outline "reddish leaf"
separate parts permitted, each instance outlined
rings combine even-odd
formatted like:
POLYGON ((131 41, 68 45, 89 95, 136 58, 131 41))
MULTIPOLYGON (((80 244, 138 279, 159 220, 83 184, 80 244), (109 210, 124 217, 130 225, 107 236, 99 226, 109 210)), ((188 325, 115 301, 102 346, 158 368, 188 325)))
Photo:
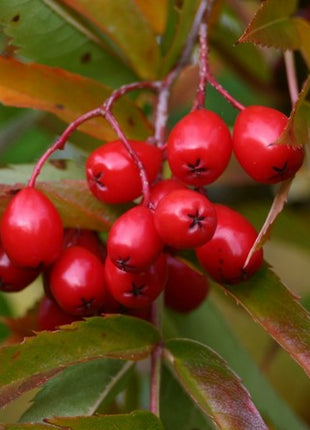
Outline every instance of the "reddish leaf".
POLYGON ((76 322, 67 326, 63 326, 61 330, 50 332, 41 332, 35 337, 26 338, 24 343, 1 348, 0 353, 0 408, 23 393, 35 387, 40 385, 63 369, 74 364, 100 358, 111 358, 126 359, 134 361, 142 359, 148 356, 155 345, 159 340, 159 334, 152 325, 140 319, 119 315, 102 317, 93 317, 81 322, 76 322))
POLYGON ((310 315, 301 305, 293 295, 283 284, 279 279, 267 265, 263 265, 263 267, 248 281, 230 287, 226 286, 225 291, 235 298, 236 302, 244 307, 254 320, 260 324, 280 345, 284 349, 290 354, 310 377, 310 315))
MULTIPOLYGON (((66 227, 76 227, 85 228, 102 231, 108 231, 113 223, 119 216, 124 211, 124 207, 119 205, 112 206, 106 205, 101 202, 94 197, 89 190, 86 181, 80 180, 61 180, 63 181, 45 182, 37 182, 37 188, 46 194, 55 205, 59 212, 66 227)), ((6 185, 0 184, 0 214, 2 214, 9 201, 24 184, 6 185)))
POLYGON ((38 330, 37 324, 37 320, 38 302, 34 307, 27 311, 27 313, 21 317, 17 318, 7 317, 0 317, 0 321, 1 321, 9 328, 11 333, 9 337, 5 339, 5 345, 13 344, 15 343, 19 343, 26 337, 33 336, 35 330, 38 330))
POLYGON ((287 200, 290 187, 292 183, 293 179, 289 179, 289 180, 282 182, 274 198, 274 200, 264 223, 250 251, 244 264, 245 268, 251 259, 255 251, 261 248, 263 245, 270 237, 271 230, 274 223, 278 216, 282 211, 287 200))
MULTIPOLYGON (((26 64, 10 59, 0 57, 0 102, 6 105, 20 107, 25 107, 47 111, 52 113, 68 123, 74 120, 82 114, 100 106, 105 99, 110 95, 112 90, 97 82, 81 76, 70 73, 62 69, 50 67, 33 63, 26 64)), ((115 104, 114 112, 123 131, 128 137, 142 139, 151 133, 151 129, 142 113, 136 108, 134 104, 125 98, 121 98, 115 104)), ((94 137, 105 140, 113 140, 116 136, 108 122, 101 118, 95 118, 81 125, 80 130, 94 137)))
POLYGON ((294 23, 294 19, 290 16, 295 12, 297 5, 297 0, 288 0, 284 2, 280 2, 277 0, 267 0, 262 2, 254 17, 248 25, 242 36, 239 38, 238 42, 253 42, 265 46, 279 48, 283 50, 288 49, 297 49, 300 45, 299 35, 294 23))
POLYGON ((117 45, 132 65, 133 69, 144 79, 151 79, 156 77, 158 67, 159 53, 159 48, 155 36, 152 32, 148 24, 133 0, 122 1, 118 0, 109 1, 95 0, 90 1, 86 0, 60 0, 89 19, 101 30, 109 36, 117 45))
POLYGON ((267 428, 251 399, 249 394, 239 378, 227 365, 223 359, 212 350, 200 343, 187 339, 174 339, 166 342, 166 348, 168 352, 167 356, 177 374, 180 381, 185 389, 204 412, 211 417, 219 429, 226 430, 244 430, 248 429, 267 430, 267 428))
MULTIPOLYGON (((309 98, 310 84, 310 75, 309 75, 303 86, 302 90, 299 95, 297 102, 295 104, 286 127, 277 142, 280 144, 282 143, 289 144, 294 146, 298 146, 305 145, 310 143, 310 102, 309 98)), ((309 30, 310 32, 310 25, 309 30)), ((310 37, 309 40, 310 43, 310 37)))

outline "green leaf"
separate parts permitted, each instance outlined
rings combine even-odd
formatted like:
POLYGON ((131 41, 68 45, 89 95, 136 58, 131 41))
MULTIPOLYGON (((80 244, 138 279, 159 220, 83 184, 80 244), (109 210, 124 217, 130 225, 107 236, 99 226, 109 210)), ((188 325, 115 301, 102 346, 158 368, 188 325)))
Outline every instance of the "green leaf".
POLYGON ((20 422, 40 422, 47 418, 51 418, 55 416, 74 416, 83 415, 88 416, 93 415, 99 406, 104 407, 120 392, 124 385, 132 368, 132 363, 120 360, 103 359, 100 359, 71 366, 47 382, 39 393, 35 397, 32 405, 23 415, 20 422))
MULTIPOLYGON (((111 93, 111 89, 95 81, 59 69, 32 63, 26 64, 10 59, 0 57, 0 100, 3 104, 11 106, 32 108, 50 112, 68 123, 74 120, 81 115, 101 105, 111 93)), ((150 134, 151 129, 144 116, 138 108, 124 96, 115 103, 114 112, 120 126, 127 137, 141 139, 150 134)), ((107 121, 102 118, 94 118, 80 126, 80 130, 98 139, 109 140, 115 139, 116 135, 107 121)))
POLYGON ((197 406, 182 387, 175 376, 167 366, 163 366, 161 381, 160 412, 161 419, 166 430, 182 430, 195 429, 212 430, 215 428, 211 421, 197 406))
POLYGON ((24 343, 6 347, 0 348, 0 406, 3 406, 24 392, 42 384, 65 368, 71 365, 99 358, 110 358, 125 359, 134 361, 143 359, 149 355, 153 347, 160 340, 159 335, 155 328, 147 322, 130 317, 118 315, 104 317, 93 317, 81 322, 77 322, 67 326, 63 326, 62 330, 51 332, 40 332, 37 336, 25 339, 24 343))
POLYGON ((283 285, 279 279, 265 263, 262 268, 248 281, 230 287, 226 286, 226 291, 240 304, 248 311, 252 318, 264 328, 291 356, 304 370, 310 376, 310 315, 301 305, 289 290, 283 285))
MULTIPOLYGON (((103 203, 94 197, 89 189, 86 181, 82 180, 67 180, 48 182, 37 182, 36 188, 46 194, 54 204, 59 212, 63 221, 65 227, 74 227, 85 228, 102 231, 108 231, 114 222, 124 211, 126 207, 122 205, 108 205, 103 203)), ((24 187, 24 184, 4 185, 0 185, 0 214, 2 214, 10 200, 16 192, 18 190, 24 187)))
POLYGON ((298 99, 294 106, 290 116, 287 124, 283 132, 276 143, 283 144, 287 144, 292 145, 297 147, 302 145, 306 145, 310 143, 310 102, 309 98, 310 90, 310 74, 304 83, 302 90, 299 95, 298 99))
MULTIPOLYGON (((175 64, 186 43, 190 29, 191 29, 196 12, 200 4, 200 0, 184 0, 182 3, 182 8, 176 12, 177 6, 175 0, 172 0, 172 4, 170 8, 170 12, 173 16, 172 17, 168 16, 167 23, 168 27, 167 30, 169 34, 173 36, 168 45, 169 48, 164 57, 162 63, 160 73, 161 76, 165 76, 175 64), (172 20, 172 28, 168 28, 172 20)), ((168 33, 166 37, 169 37, 168 33)))
POLYGON ((156 34, 161 34, 163 33, 167 17, 168 1, 170 0, 156 0, 156 2, 147 2, 144 0, 135 0, 136 5, 138 6, 145 17, 147 19, 148 23, 156 34))
POLYGON ((110 38, 119 48, 130 63, 132 67, 141 78, 146 79, 151 79, 156 77, 158 68, 159 58, 159 48, 155 36, 152 31, 141 12, 133 0, 128 0, 125 2, 122 0, 105 1, 99 0, 93 0, 90 2, 87 0, 63 0, 61 1, 71 7, 82 15, 86 17, 110 38))
POLYGON ((166 356, 171 363, 182 385, 204 412, 209 415, 220 429, 239 430, 252 428, 266 430, 267 428, 251 399, 249 394, 237 376, 226 364, 224 360, 216 353, 211 349, 196 341, 185 339, 173 339, 165 343, 165 348, 168 353, 166 356))
POLYGON ((57 418, 47 421, 52 424, 60 427, 66 429, 70 428, 70 430, 114 430, 118 429, 125 430, 164 430, 162 424, 156 416, 147 411, 134 411, 133 413, 127 414, 107 416, 84 417, 68 418, 57 418))
POLYGON ((283 50, 288 49, 298 49, 300 45, 300 40, 299 35, 294 23, 294 19, 290 16, 295 12, 297 5, 297 0, 288 0, 284 2, 280 2, 277 0, 266 0, 261 5, 254 17, 248 25, 242 36, 239 38, 239 42, 253 42, 265 46, 278 48, 283 50))
POLYGON ((255 403, 263 417, 269 422, 273 424, 276 429, 287 430, 306 430, 309 428, 299 420, 284 401, 279 397, 240 343, 232 331, 233 325, 227 323, 225 317, 219 311, 210 297, 196 310, 187 315, 185 319, 183 314, 170 311, 165 313, 164 326, 167 336, 172 337, 188 337, 196 340, 208 345, 217 351, 226 360, 233 370, 237 372, 250 392, 255 403), (198 330, 197 327, 202 328, 198 330))
POLYGON ((57 2, 48 0, 0 0, 0 22, 3 26, 3 30, 10 38, 12 43, 19 48, 18 53, 31 60, 48 65, 61 67, 72 72, 93 78, 115 88, 124 83, 134 81, 135 75, 117 55, 97 33, 85 26, 85 22, 57 2))

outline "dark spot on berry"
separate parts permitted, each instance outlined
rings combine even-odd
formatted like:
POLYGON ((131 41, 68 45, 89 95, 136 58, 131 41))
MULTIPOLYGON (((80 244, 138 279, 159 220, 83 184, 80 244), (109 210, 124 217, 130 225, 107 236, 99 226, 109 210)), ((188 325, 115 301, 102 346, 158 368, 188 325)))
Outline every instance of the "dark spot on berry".
POLYGON ((95 300, 95 298, 86 299, 82 297, 81 300, 82 304, 79 306, 77 306, 77 310, 85 311, 89 311, 92 307, 93 303, 95 300))
POLYGON ((219 260, 219 264, 222 264, 220 265, 224 264, 224 261, 221 257, 219 260))
POLYGON ((287 161, 280 167, 276 166, 272 166, 272 168, 275 173, 275 174, 268 179, 272 179, 280 178, 287 174, 288 163, 287 161))
POLYGON ((203 223, 202 223, 206 217, 204 216, 199 215, 199 213, 198 208, 195 213, 196 214, 187 214, 187 215, 192 221, 190 225, 189 224, 189 229, 193 229, 198 226, 200 228, 204 227, 203 226, 203 223))
POLYGON ((145 284, 142 284, 138 286, 134 281, 132 284, 132 290, 130 291, 130 295, 137 297, 143 295, 143 291, 145 287, 145 284))
POLYGON ((21 15, 17 14, 11 19, 11 22, 18 22, 20 20, 20 16, 21 15))
POLYGON ((207 171, 207 169, 206 167, 202 165, 201 161, 199 158, 194 162, 196 163, 187 163, 187 165, 189 169, 189 174, 193 176, 199 177, 200 176, 207 171))
POLYGON ((90 62, 91 58, 91 53, 89 52, 84 53, 81 57, 81 63, 85 64, 86 63, 90 62))
POLYGON ((98 187, 98 188, 102 189, 106 189, 106 187, 103 181, 102 180, 103 174, 104 173, 100 172, 96 174, 94 172, 93 174, 93 179, 96 184, 98 187))
POLYGON ((119 269, 123 271, 128 272, 132 271, 134 268, 135 267, 129 264, 128 264, 130 260, 130 257, 124 258, 119 257, 115 262, 115 264, 119 269))
POLYGON ((58 110, 62 110, 66 107, 64 105, 59 103, 60 104, 55 104, 55 106, 58 110))

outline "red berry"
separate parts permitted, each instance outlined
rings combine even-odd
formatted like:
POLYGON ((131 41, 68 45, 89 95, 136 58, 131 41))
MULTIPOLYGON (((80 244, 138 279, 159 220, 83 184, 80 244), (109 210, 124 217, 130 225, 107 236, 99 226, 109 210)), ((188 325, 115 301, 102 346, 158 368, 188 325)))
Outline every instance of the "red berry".
POLYGON ((101 240, 97 232, 92 230, 85 229, 71 228, 66 228, 64 231, 63 248, 67 248, 73 246, 81 246, 87 249, 97 256, 100 260, 104 261, 106 257, 106 249, 105 245, 101 240))
POLYGON ((91 251, 79 246, 73 246, 65 250, 56 262, 51 269, 49 274, 50 290, 57 303, 66 312, 73 315, 90 315, 94 314, 100 309, 104 302, 105 295, 104 274, 104 264, 91 251))
POLYGON ((236 157, 242 167, 250 177, 259 182, 267 184, 274 184, 294 176, 301 166, 304 159, 304 149, 301 147, 294 147, 291 145, 275 143, 280 136, 288 122, 288 118, 281 112, 272 108, 261 106, 249 106, 239 113, 234 126, 233 139, 233 149, 236 157))
POLYGON ((200 246, 210 239, 213 235, 216 227, 216 213, 212 203, 203 195, 195 191, 187 189, 182 189, 171 192, 160 201, 157 208, 154 213, 154 219, 157 230, 164 243, 172 247, 180 249, 187 248, 194 248, 200 246))
POLYGON ((192 311, 202 304, 206 297, 209 291, 209 284, 207 278, 196 270, 187 265, 183 261, 172 256, 167 256, 168 272, 168 277, 165 289, 165 304, 172 309, 176 311, 186 313, 192 311))
POLYGON ((263 261, 263 253, 262 249, 255 252, 245 268, 244 265, 249 252, 257 237, 257 232, 250 222, 243 216, 234 210, 223 205, 217 204, 215 206, 217 217, 217 228, 211 240, 201 247, 196 250, 197 256, 201 264, 204 268, 216 281, 231 284, 236 284, 251 277, 259 268, 263 261))
MULTIPOLYGON (((133 159, 121 141, 117 141, 109 142, 93 151, 88 158, 86 164, 86 174, 89 187, 93 194, 99 199, 107 203, 122 203, 131 201, 140 196, 142 192, 142 186, 140 173, 133 159)), ((129 141, 132 147, 142 162, 146 171, 147 176, 150 183, 154 181, 160 170, 162 161, 162 152, 156 147, 140 141, 129 141)))
POLYGON ((181 119, 172 130, 168 138, 167 149, 167 153, 169 165, 174 175, 184 183, 198 187, 214 182, 223 172, 227 166, 231 156, 232 150, 232 142, 230 132, 224 121, 214 112, 204 109, 200 109, 191 112, 181 119))
POLYGON ((167 277, 167 268, 165 255, 161 254, 154 264, 150 265, 148 269, 143 272, 137 273, 130 273, 122 270, 115 266, 108 256, 105 265, 105 279, 107 287, 114 298, 125 307, 132 308, 144 308, 151 304, 158 296, 164 288, 167 277))
POLYGON ((78 320, 79 318, 69 314, 65 312, 59 307, 55 301, 51 299, 44 295, 40 302, 37 317, 37 324, 39 330, 56 330, 59 326, 72 323, 74 321, 78 320))
POLYGON ((143 206, 136 206, 123 214, 113 225, 109 233, 107 241, 107 247, 108 255, 115 265, 122 270, 134 272, 140 271, 146 269, 155 261, 162 249, 163 244, 155 227, 153 213, 147 208, 143 206))
POLYGON ((30 267, 37 267, 43 264, 47 265, 56 260, 62 250, 63 230, 62 221, 55 207, 47 197, 39 191, 31 187, 26 187, 17 193, 9 203, 3 215, 1 222, 1 239, 5 250, 14 263, 21 266, 30 267))
POLYGON ((180 189, 185 189, 185 185, 183 184, 179 181, 175 179, 165 179, 167 180, 162 180, 154 184, 150 189, 150 206, 152 209, 156 209, 159 203, 162 199, 164 197, 171 192, 180 189))
POLYGON ((6 292, 16 292, 22 290, 30 284, 36 279, 40 272, 40 270, 38 269, 27 268, 15 265, 8 256, 2 246, 0 244, 0 290, 6 292))

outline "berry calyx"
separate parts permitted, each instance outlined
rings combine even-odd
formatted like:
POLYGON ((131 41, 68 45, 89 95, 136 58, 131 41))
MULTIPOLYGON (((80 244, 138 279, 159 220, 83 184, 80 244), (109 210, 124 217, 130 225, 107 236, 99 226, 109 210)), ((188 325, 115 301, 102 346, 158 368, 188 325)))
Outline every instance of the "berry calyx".
POLYGON ((52 202, 41 192, 31 187, 26 187, 18 192, 12 199, 6 208, 2 217, 1 222, 0 231, 2 244, 10 259, 17 265, 28 267, 36 268, 42 265, 48 265, 54 262, 61 253, 63 236, 63 228, 60 216, 52 202))
POLYGON ((111 260, 119 269, 130 272, 138 272, 147 269, 157 258, 163 247, 162 241, 155 227, 153 213, 146 207, 139 205, 129 210, 119 217, 110 230, 107 241, 107 249, 108 255, 111 260))
POLYGON ((207 109, 199 109, 191 112, 181 119, 173 128, 168 138, 167 147, 167 152, 168 162, 172 172, 178 179, 186 184, 200 187, 214 182, 224 171, 227 166, 231 156, 232 150, 232 141, 229 129, 219 115, 207 109))
MULTIPOLYGON (((89 187, 92 193, 100 200, 107 203, 122 203, 129 202, 140 196, 142 192, 142 184, 139 170, 130 154, 124 146, 121 140, 111 141, 93 151, 88 158, 86 164, 86 175, 89 187)), ((129 143, 141 161, 145 169, 147 177, 150 183, 154 181, 160 170, 162 159, 162 152, 156 147, 143 142, 130 140, 129 143)))
POLYGON ((168 274, 167 282, 165 288, 165 304, 170 308, 178 312, 187 313, 193 311, 201 305, 205 299, 210 289, 207 278, 202 274, 185 263, 181 260, 169 255, 167 256, 168 274))
POLYGON ((159 203, 154 213, 154 219, 156 227, 161 238, 166 245, 179 249, 192 248, 200 246, 211 239, 215 231, 217 221, 216 218, 216 213, 212 203, 203 195, 195 191, 187 189, 182 189, 173 191, 164 197, 159 203))
POLYGON ((120 269, 107 257, 105 265, 105 280, 107 287, 114 298, 125 307, 137 309, 149 306, 158 296, 164 288, 167 277, 167 268, 165 255, 161 254, 155 262, 148 267, 145 271, 137 273, 132 273, 126 272, 120 269))
POLYGON ((253 255, 246 267, 244 265, 249 252, 257 237, 257 233, 255 229, 249 221, 245 217, 229 207, 219 204, 214 205, 217 215, 217 226, 214 234, 211 240, 201 247, 196 249, 197 256, 202 266, 212 278, 221 283, 235 284, 250 278, 260 267, 263 261, 263 250, 259 249, 253 255))
POLYGON ((95 314, 103 305, 105 296, 104 273, 104 264, 92 252, 80 246, 74 246, 66 249, 52 267, 48 275, 50 291, 59 306, 66 312, 73 315, 87 316, 95 314))
POLYGON ((304 149, 301 147, 296 147, 286 144, 279 144, 275 143, 279 138, 288 122, 288 118, 284 114, 277 110, 269 107, 261 106, 250 106, 241 111, 237 117, 234 127, 233 136, 233 150, 236 157, 242 167, 250 177, 259 182, 267 184, 274 184, 293 177, 302 165, 304 158, 304 149))

